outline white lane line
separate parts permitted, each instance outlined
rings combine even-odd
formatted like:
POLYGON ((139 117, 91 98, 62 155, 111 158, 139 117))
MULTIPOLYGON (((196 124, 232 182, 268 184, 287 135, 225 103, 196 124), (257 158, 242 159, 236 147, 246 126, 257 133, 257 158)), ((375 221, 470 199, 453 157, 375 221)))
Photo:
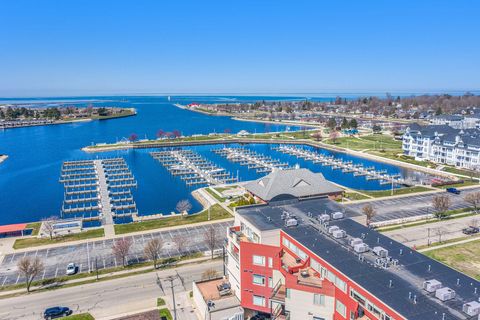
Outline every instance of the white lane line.
POLYGON ((54 276, 56 279, 58 271, 58 267, 57 265, 55 272, 55 276, 54 276))
POLYGON ((44 269, 42 277, 42 281, 45 277, 46 269, 44 269))
POLYGON ((83 272, 82 271, 82 268, 83 264, 80 264, 79 269, 79 273, 83 272))
POLYGON ((103 267, 105 270, 106 267, 106 263, 104 258, 102 258, 103 260, 103 267))
POLYGON ((10 263, 12 263, 14 259, 15 255, 15 252, 11 257, 10 263))
POLYGON ((86 245, 87 251, 87 258, 88 268, 88 272, 92 271, 90 269, 90 261, 89 246, 89 242, 87 242, 87 247, 86 245))
POLYGON ((2 283, 2 287, 3 287, 8 277, 9 276, 5 276, 5 277, 2 283))
POLYGON ((49 253, 49 247, 46 252, 46 254, 45 258, 47 258, 49 253))
POLYGON ((19 280, 20 276, 20 274, 18 274, 15 284, 17 284, 19 280))

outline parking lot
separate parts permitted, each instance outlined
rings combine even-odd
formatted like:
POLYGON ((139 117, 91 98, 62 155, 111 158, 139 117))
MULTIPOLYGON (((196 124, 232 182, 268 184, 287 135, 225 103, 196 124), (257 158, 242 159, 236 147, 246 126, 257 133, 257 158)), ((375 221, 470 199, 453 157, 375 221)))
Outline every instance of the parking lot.
POLYGON ((357 212, 361 213, 362 209, 367 203, 371 203, 376 210, 377 214, 372 220, 372 222, 377 222, 400 219, 431 214, 435 211, 432 206, 432 198, 440 194, 448 194, 451 199, 451 205, 449 209, 450 210, 465 208, 472 206, 463 200, 466 194, 474 192, 478 192, 480 188, 473 188, 462 191, 460 195, 449 193, 421 194, 395 198, 382 200, 375 200, 357 203, 346 204, 347 207, 357 212))
MULTIPOLYGON (((78 272, 86 272, 93 271, 97 268, 101 269, 121 266, 121 261, 117 261, 112 252, 113 239, 93 241, 81 244, 45 249, 34 250, 6 255, 0 265, 0 286, 22 283, 25 279, 20 276, 17 271, 17 264, 20 259, 25 256, 39 257, 45 265, 44 271, 36 280, 46 279, 65 275, 67 264, 73 262, 78 266, 78 272)), ((160 238, 163 243, 162 258, 166 258, 195 253, 210 251, 204 240, 204 234, 208 231, 209 225, 185 227, 167 231, 160 231, 132 236, 124 236, 125 239, 130 238, 132 242, 130 253, 127 259, 129 263, 137 263, 146 261, 143 251, 146 243, 154 238, 160 238)), ((227 228, 232 222, 213 223, 219 240, 223 239, 227 228)), ((218 248, 221 248, 222 242, 218 240, 218 248)))

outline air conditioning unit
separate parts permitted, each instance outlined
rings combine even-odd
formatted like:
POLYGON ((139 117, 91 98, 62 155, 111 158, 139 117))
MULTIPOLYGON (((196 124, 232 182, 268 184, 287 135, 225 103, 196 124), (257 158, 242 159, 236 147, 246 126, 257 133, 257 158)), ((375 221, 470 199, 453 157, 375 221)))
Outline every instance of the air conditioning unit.
POLYGON ((352 238, 351 240, 350 238, 349 244, 351 247, 355 247, 356 245, 364 243, 363 242, 363 240, 359 238, 352 238))
POLYGON ((318 216, 317 215, 317 220, 321 222, 322 223, 326 222, 330 220, 330 216, 327 214, 322 214, 318 216))
POLYGON ((341 229, 337 226, 330 226, 328 229, 328 233, 331 234, 333 234, 334 231, 340 230, 341 229))
POLYGON ((386 258, 388 255, 388 250, 384 249, 383 247, 377 246, 375 247, 374 247, 372 251, 378 256, 384 258, 386 258))
POLYGON ((353 247, 354 251, 358 253, 363 253, 368 251, 369 249, 368 245, 364 243, 360 243, 362 244, 358 244, 353 247))
POLYGON ((285 221, 285 225, 286 227, 297 226, 298 224, 298 223, 297 219, 291 218, 290 218, 285 221))
POLYGON ((431 279, 433 280, 428 280, 423 282, 423 289, 430 293, 434 292, 439 289, 442 288, 442 283, 439 281, 435 279, 431 279))
POLYGON ((339 229, 341 230, 336 230, 332 232, 333 237, 339 239, 337 238, 342 238, 346 237, 346 231, 339 229))
POLYGON ((435 292, 435 297, 442 301, 446 301, 455 298, 456 294, 455 291, 447 287, 442 287, 444 288, 437 289, 435 292))
POLYGON ((473 301, 463 304, 462 311, 468 315, 471 316, 479 315, 480 313, 480 302, 476 301, 473 301))
POLYGON ((332 219, 335 220, 342 219, 344 216, 345 215, 341 212, 334 212, 332 215, 332 219))

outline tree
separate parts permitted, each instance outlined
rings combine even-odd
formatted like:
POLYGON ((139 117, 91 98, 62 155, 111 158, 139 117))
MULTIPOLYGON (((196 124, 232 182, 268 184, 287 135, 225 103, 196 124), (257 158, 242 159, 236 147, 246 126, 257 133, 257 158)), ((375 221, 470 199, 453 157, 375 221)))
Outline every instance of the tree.
POLYGON ((161 138, 160 139, 164 137, 165 135, 165 131, 164 131, 161 129, 159 129, 156 134, 157 138, 161 138))
POLYGON ((337 124, 335 118, 331 117, 333 118, 329 118, 326 125, 330 130, 334 130, 336 128, 337 124))
POLYGON ((54 239, 53 238, 55 234, 55 224, 57 223, 58 219, 58 217, 56 216, 51 216, 51 217, 44 219, 42 219, 42 231, 43 231, 49 235, 50 239, 54 239))
POLYGON ((202 280, 209 280, 214 279, 219 277, 219 272, 216 270, 212 268, 208 269, 202 273, 202 280))
POLYGON ((174 130, 173 129, 172 134, 175 139, 181 137, 181 132, 178 130, 174 130))
POLYGON ((341 124, 341 128, 344 129, 348 129, 349 127, 349 123, 345 117, 344 117, 341 124))
POLYGON ((187 248, 189 243, 189 238, 184 236, 176 236, 173 240, 181 256, 183 256, 188 252, 187 248))
POLYGON ((352 118, 349 125, 351 127, 349 128, 356 129, 358 128, 358 124, 357 120, 353 118, 353 120, 352 118))
POLYGON ((439 115, 443 114, 443 111, 441 107, 440 106, 436 109, 435 114, 435 115, 439 116, 439 115))
POLYGON ((442 241, 442 236, 444 232, 445 231, 441 228, 439 227, 434 229, 434 233, 436 234, 438 238, 438 242, 441 243, 442 241))
POLYGON ((320 131, 316 132, 312 135, 312 136, 317 142, 321 140, 322 139, 322 135, 320 131))
POLYGON ((25 277, 27 292, 30 292, 30 288, 32 283, 36 276, 44 271, 44 266, 42 262, 39 257, 32 258, 34 257, 25 256, 18 261, 17 266, 20 274, 25 277))
POLYGON ((216 230, 213 226, 210 226, 204 235, 204 240, 207 247, 210 251, 211 253, 211 257, 213 260, 214 250, 218 245, 219 241, 219 239, 216 230))
POLYGON ((376 210, 375 209, 371 204, 366 204, 362 209, 363 214, 366 216, 366 225, 369 226, 371 222, 371 221, 376 214, 376 210))
POLYGON ((382 127, 378 125, 373 125, 372 129, 374 134, 376 134, 381 133, 382 129, 382 127))
POLYGON ((130 142, 134 142, 138 139, 138 135, 134 133, 132 133, 128 138, 128 139, 130 142))
POLYGON ((185 200, 181 200, 177 203, 176 208, 177 212, 182 214, 184 213, 188 214, 188 212, 192 207, 192 206, 189 200, 183 199, 185 200))
POLYGON ((332 144, 336 144, 339 134, 337 131, 333 131, 329 134, 329 139, 334 143, 332 144))
POLYGON ((432 200, 432 205, 435 210, 434 214, 436 218, 441 219, 445 218, 446 216, 446 212, 450 206, 451 204, 451 200, 449 196, 445 195, 438 195, 440 196, 435 196, 432 200))
POLYGON ((163 241, 158 238, 154 238, 148 242, 145 246, 144 249, 144 253, 147 259, 149 259, 153 261, 154 269, 158 268, 157 267, 157 262, 159 259, 161 254, 161 250, 163 246, 163 241))
POLYGON ((132 244, 132 242, 130 238, 124 238, 116 240, 115 240, 112 246, 112 251, 115 257, 122 261, 122 266, 125 267, 127 263, 126 259, 130 251, 132 244))
POLYGON ((465 195, 464 200, 471 205, 474 209, 475 213, 478 213, 478 208, 480 204, 480 192, 472 192, 474 193, 469 193, 465 195))

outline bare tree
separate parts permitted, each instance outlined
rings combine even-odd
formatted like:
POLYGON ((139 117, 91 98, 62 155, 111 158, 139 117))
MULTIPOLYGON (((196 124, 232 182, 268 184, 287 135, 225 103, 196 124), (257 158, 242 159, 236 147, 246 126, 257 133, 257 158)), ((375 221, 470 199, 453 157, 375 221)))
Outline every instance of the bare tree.
POLYGON ((185 236, 177 236, 173 240, 181 256, 185 255, 188 251, 187 248, 189 240, 189 238, 185 236))
POLYGON ((206 245, 210 251, 211 253, 211 257, 213 260, 214 250, 217 246, 219 242, 219 238, 217 234, 216 229, 212 226, 210 226, 204 235, 204 240, 206 245))
POLYGON ((43 219, 42 220, 42 230, 49 235, 50 239, 54 239, 53 238, 55 234, 55 225, 58 221, 58 217, 56 216, 51 216, 51 217, 43 219))
POLYGON ((36 258, 25 256, 18 261, 17 266, 20 274, 24 276, 26 280, 27 292, 30 292, 30 288, 33 281, 36 276, 44 270, 44 266, 41 260, 37 256, 36 258))
POLYGON ((376 210, 375 209, 371 204, 366 204, 362 209, 363 214, 365 214, 366 218, 366 225, 369 226, 371 222, 371 221, 376 214, 376 210))
POLYGON ((157 267, 157 262, 160 258, 161 250, 163 246, 163 241, 158 238, 154 238, 148 242, 145 246, 144 249, 144 253, 147 258, 153 261, 154 269, 158 268, 157 267))
POLYGON ((469 226, 473 227, 475 228, 479 226, 479 222, 478 219, 472 219, 470 222, 469 226))
POLYGON ((329 139, 334 143, 332 144, 336 144, 338 137, 339 137, 339 133, 336 131, 332 131, 329 135, 329 139))
POLYGON ((132 242, 130 238, 123 238, 121 239, 115 240, 112 246, 112 251, 115 257, 122 261, 123 268, 124 266, 125 268, 127 260, 126 259, 130 251, 132 244, 132 242))
POLYGON ((202 273, 202 280, 207 280, 214 279, 219 277, 219 272, 216 270, 212 268, 208 269, 202 273))
POLYGON ((182 213, 180 214, 187 213, 192 207, 192 206, 189 200, 183 199, 185 200, 181 200, 177 203, 176 208, 177 212, 182 213))
POLYGON ((442 236, 444 232, 444 230, 442 228, 438 227, 439 228, 435 228, 434 231, 435 233, 438 237, 438 242, 441 243, 442 241, 442 236))
POLYGON ((438 195, 440 196, 435 196, 432 200, 432 205, 435 210, 435 217, 439 219, 442 219, 446 217, 446 213, 449 208, 451 204, 451 200, 449 196, 445 195, 438 195))
POLYGON ((480 205, 480 192, 472 192, 474 193, 469 193, 465 195, 464 200, 471 205, 474 209, 475 213, 478 213, 478 208, 480 205))
POLYGON ((320 131, 319 132, 315 132, 312 136, 317 142, 321 140, 322 139, 322 135, 320 131))

